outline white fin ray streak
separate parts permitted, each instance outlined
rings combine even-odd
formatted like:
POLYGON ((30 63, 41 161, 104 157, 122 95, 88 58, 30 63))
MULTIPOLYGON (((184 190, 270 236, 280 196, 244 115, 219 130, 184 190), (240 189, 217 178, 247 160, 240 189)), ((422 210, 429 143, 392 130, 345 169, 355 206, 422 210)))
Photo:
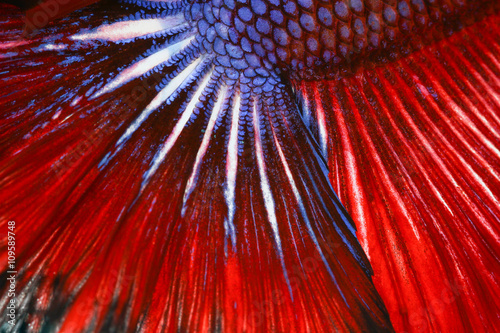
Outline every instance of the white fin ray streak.
MULTIPOLYGON (((283 151, 274 131, 273 129, 273 136, 274 140, 281 162, 283 166, 297 203, 299 207, 300 212, 303 218, 307 228, 308 233, 315 245, 317 250, 321 256, 323 262, 329 274, 332 278, 337 288, 345 303, 348 304, 346 299, 328 262, 319 244, 317 237, 313 230, 302 200, 291 171, 283 151)), ((347 244, 351 253, 356 254, 350 243, 340 230, 336 228, 343 240, 345 244, 347 244)))
POLYGON ((276 214, 274 201, 267 175, 264 155, 262 145, 259 120, 257 108, 257 101, 254 101, 253 110, 253 121, 255 140, 255 145, 257 161, 257 164, 261 181, 261 188, 265 206, 268 216, 268 220, 273 231, 274 240, 275 240, 278 253, 290 294, 290 295, 293 300, 293 294, 284 260, 284 258, 278 224, 276 214))
POLYGON ((209 83, 212 76, 213 70, 212 68, 204 77, 203 80, 197 88, 195 93, 190 100, 188 104, 182 114, 181 118, 178 120, 171 133, 161 148, 153 159, 153 162, 150 168, 144 175, 142 184, 141 189, 142 190, 148 182, 151 176, 156 172, 158 168, 174 145, 179 136, 196 109, 196 105, 199 101, 201 96, 205 90, 209 83))
POLYGON ((226 165, 227 182, 224 193, 228 210, 228 216, 225 222, 226 235, 230 234, 234 247, 236 244, 236 236, 234 223, 235 203, 235 194, 238 159, 238 138, 239 124, 241 100, 239 92, 236 92, 234 103, 232 110, 232 116, 231 127, 227 150, 226 165))
POLYGON ((216 122, 222 109, 227 94, 228 88, 226 85, 223 85, 218 95, 217 101, 214 106, 208 123, 203 137, 201 145, 198 151, 193 169, 189 179, 187 183, 183 200, 183 204, 184 206, 193 190, 197 182, 200 167, 202 161, 209 146, 212 135, 213 130, 216 122))
POLYGON ((183 12, 172 16, 136 20, 127 20, 101 26, 94 30, 87 32, 74 35, 70 38, 73 40, 83 41, 94 40, 99 40, 115 42, 122 42, 131 40, 136 38, 145 37, 159 33, 166 34, 171 34, 189 28, 189 24, 185 19, 183 12))
POLYGON ((164 103, 170 103, 177 95, 176 93, 182 90, 187 85, 192 82, 192 79, 199 73, 198 66, 203 63, 204 57, 198 58, 173 78, 157 95, 148 105, 137 119, 131 124, 127 130, 117 142, 116 146, 119 146, 130 137, 149 116, 154 111, 164 103))
POLYGON ((177 97, 178 93, 195 80, 205 65, 205 57, 200 57, 175 76, 156 96, 133 122, 129 126, 127 129, 118 140, 115 145, 116 149, 113 153, 109 153, 103 158, 99 164, 99 167, 106 165, 121 149, 123 145, 142 124, 147 118, 165 102, 170 103, 177 97))
POLYGON ((91 99, 95 98, 112 91, 121 86, 145 74, 152 69, 163 63, 167 63, 171 58, 186 48, 194 40, 194 36, 176 42, 160 50, 137 62, 125 69, 110 82, 93 95, 91 99))

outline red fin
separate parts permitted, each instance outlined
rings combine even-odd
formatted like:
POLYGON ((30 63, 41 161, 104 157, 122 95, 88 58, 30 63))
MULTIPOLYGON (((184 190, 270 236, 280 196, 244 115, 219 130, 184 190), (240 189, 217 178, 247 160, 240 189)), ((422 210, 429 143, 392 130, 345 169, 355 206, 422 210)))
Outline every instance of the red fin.
POLYGON ((29 35, 37 32, 37 30, 43 28, 52 21, 64 17, 73 12, 97 2, 98 0, 73 0, 69 1, 53 0, 43 0, 36 3, 30 3, 30 1, 25 1, 27 4, 23 4, 22 8, 30 7, 26 11, 23 20, 25 22, 24 33, 29 35))
MULTIPOLYGON (((0 229, 10 220, 15 220, 19 296, 18 326, 40 331, 57 329, 62 332, 96 331, 195 332, 267 332, 393 331, 385 309, 371 281, 369 264, 356 238, 354 227, 328 182, 326 167, 290 96, 290 90, 273 73, 273 92, 249 91, 244 83, 224 78, 195 45, 159 70, 163 80, 158 90, 146 89, 134 104, 126 101, 153 76, 116 79, 138 55, 152 47, 151 41, 138 39, 134 45, 99 42, 71 42, 65 30, 60 34, 40 35, 17 49, 16 57, 0 59, 0 68, 9 70, 0 83, 2 94, 0 177, 0 229), (153 103, 173 81, 177 90, 158 104, 153 103)), ((178 35, 165 37, 166 44, 187 40, 192 36, 182 30, 178 35)), ((6 241, 0 242, 2 272, 6 270, 6 241)), ((2 303, 8 299, 3 288, 2 303)))
POLYGON ((358 237, 374 268, 374 282, 388 309, 394 327, 401 332, 492 332, 500 328, 500 266, 499 261, 500 245, 500 17, 494 15, 450 37, 398 61, 371 70, 362 70, 354 77, 333 81, 297 83, 297 89, 303 94, 306 121, 310 123, 329 161, 330 181, 358 227, 358 237))

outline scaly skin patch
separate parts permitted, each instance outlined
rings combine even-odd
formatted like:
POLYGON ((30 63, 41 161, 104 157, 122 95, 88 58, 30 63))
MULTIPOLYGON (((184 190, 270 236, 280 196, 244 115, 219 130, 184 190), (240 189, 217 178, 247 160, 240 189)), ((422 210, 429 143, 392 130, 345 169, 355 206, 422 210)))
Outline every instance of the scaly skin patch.
MULTIPOLYGON (((392 58, 408 53, 410 47, 417 47, 419 43, 431 42, 447 31, 455 30, 480 18, 478 14, 490 6, 484 1, 473 1, 376 0, 326 1, 298 0, 288 1, 272 0, 268 1, 256 0, 213 0, 193 3, 186 17, 193 22, 200 34, 199 40, 208 53, 216 54, 216 63, 233 71, 244 72, 246 77, 253 78, 260 75, 255 70, 276 69, 287 74, 292 78, 300 78, 319 79, 333 76, 339 72, 339 68, 349 66, 358 66, 369 58, 388 56, 392 58), (473 17, 466 14, 471 11, 477 14, 473 17)), ((259 77, 256 82, 265 81, 265 78, 259 77)))

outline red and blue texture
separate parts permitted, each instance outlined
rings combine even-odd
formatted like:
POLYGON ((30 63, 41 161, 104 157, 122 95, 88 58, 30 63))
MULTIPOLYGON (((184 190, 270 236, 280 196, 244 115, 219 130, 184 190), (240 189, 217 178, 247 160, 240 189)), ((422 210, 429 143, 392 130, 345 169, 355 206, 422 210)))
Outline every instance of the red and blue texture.
POLYGON ((2 314, 0 330, 8 332, 493 332, 500 326, 500 223, 500 8, 498 2, 474 0, 319 0, 103 1, 72 12, 61 1, 58 11, 39 5, 25 15, 16 7, 0 4, 0 264, 1 310, 7 305, 7 222, 16 220, 17 316, 14 326, 2 314))

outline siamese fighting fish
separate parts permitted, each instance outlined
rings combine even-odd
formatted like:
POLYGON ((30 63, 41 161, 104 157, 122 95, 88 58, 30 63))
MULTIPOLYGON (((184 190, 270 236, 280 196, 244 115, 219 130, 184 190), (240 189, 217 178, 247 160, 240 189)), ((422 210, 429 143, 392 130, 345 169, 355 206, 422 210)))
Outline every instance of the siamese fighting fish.
POLYGON ((286 332, 494 332, 500 328, 500 6, 497 0, 44 0, 0 5, 0 332, 286 332))

